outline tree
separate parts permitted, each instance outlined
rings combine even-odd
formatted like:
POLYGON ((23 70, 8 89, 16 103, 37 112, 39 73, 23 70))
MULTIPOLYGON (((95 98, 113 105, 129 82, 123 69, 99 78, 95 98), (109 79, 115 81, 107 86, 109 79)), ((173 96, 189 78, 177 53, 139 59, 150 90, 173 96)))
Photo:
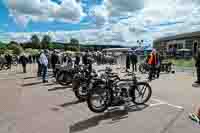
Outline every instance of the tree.
POLYGON ((20 45, 12 44, 8 46, 8 49, 13 51, 11 52, 15 55, 20 55, 23 51, 23 49, 20 45))
POLYGON ((78 46, 79 45, 79 41, 77 39, 71 38, 70 43, 70 44, 74 46, 78 46))
POLYGON ((74 38, 71 38, 70 43, 71 46, 75 48, 76 46, 76 50, 74 51, 80 51, 80 45, 78 40, 74 38))
POLYGON ((40 48, 40 40, 36 34, 31 37, 32 48, 40 48))
POLYGON ((48 47, 51 42, 51 37, 49 35, 45 35, 42 40, 41 43, 43 49, 47 49, 48 47))

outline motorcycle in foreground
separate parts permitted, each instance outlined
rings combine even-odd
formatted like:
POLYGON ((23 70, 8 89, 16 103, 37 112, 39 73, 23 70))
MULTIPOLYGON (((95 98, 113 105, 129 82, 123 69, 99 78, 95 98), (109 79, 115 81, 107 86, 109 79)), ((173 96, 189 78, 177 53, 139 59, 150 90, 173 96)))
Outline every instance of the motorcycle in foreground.
POLYGON ((105 73, 101 75, 101 78, 99 78, 99 84, 96 84, 94 80, 95 85, 93 89, 89 91, 87 102, 88 106, 90 110, 96 113, 101 113, 108 109, 110 107, 114 106, 121 101, 123 101, 123 103, 132 102, 136 104, 137 105, 145 104, 150 98, 152 93, 152 90, 150 86, 147 82, 138 82, 136 76, 133 72, 132 74, 132 78, 128 79, 120 79, 120 78, 117 74, 113 73, 111 69, 107 68, 105 71, 105 73), (127 85, 125 85, 121 82, 131 82, 127 85))

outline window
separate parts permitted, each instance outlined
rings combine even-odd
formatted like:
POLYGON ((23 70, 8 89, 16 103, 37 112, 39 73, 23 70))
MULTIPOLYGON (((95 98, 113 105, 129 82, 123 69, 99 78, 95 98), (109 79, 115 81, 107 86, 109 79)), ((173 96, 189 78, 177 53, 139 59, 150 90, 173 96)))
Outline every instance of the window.
POLYGON ((187 49, 192 49, 193 45, 193 40, 186 40, 186 46, 185 44, 186 48, 187 49))

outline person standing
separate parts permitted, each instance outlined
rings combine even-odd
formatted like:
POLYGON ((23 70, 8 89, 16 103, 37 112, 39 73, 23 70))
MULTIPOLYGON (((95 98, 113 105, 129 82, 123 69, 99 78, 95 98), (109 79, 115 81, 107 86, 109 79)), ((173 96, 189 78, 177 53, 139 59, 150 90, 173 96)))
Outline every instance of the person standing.
POLYGON ((43 50, 45 51, 41 53, 40 58, 39 60, 42 67, 42 75, 43 83, 49 82, 48 81, 48 60, 47 56, 48 54, 47 50, 43 50))
POLYGON ((88 64, 88 60, 89 52, 88 50, 83 56, 83 64, 86 65, 88 64))
POLYGON ((159 53, 157 51, 156 55, 157 59, 156 70, 156 75, 157 77, 155 78, 159 78, 161 69, 161 57, 159 53))
POLYGON ((150 66, 149 76, 149 80, 151 81, 153 77, 154 77, 156 72, 154 71, 156 71, 157 59, 156 55, 156 51, 157 50, 153 49, 151 54, 150 55, 148 59, 148 63, 150 66))
POLYGON ((51 56, 51 63, 53 71, 53 76, 55 77, 56 72, 55 74, 55 67, 57 63, 58 65, 59 58, 57 54, 56 55, 56 51, 53 51, 52 55, 51 56))
POLYGON ((38 65, 38 69, 37 76, 40 77, 42 72, 42 66, 40 62, 40 55, 41 55, 43 51, 39 54, 37 55, 36 56, 36 60, 38 65))
POLYGON ((132 71, 134 72, 137 72, 137 63, 138 61, 137 56, 135 52, 134 51, 131 55, 132 71))
POLYGON ((195 65, 197 74, 197 80, 193 83, 200 84, 200 49, 197 49, 197 50, 193 57, 195 61, 195 65))
POLYGON ((78 53, 75 58, 75 65, 78 66, 80 62, 80 57, 78 53))
POLYGON ((126 71, 127 73, 129 68, 130 70, 130 53, 128 53, 126 57, 126 71))
POLYGON ((5 57, 6 59, 8 68, 11 69, 12 60, 12 56, 9 54, 8 53, 5 57))
POLYGON ((28 59, 30 64, 32 64, 32 56, 30 55, 29 54, 28 59))
POLYGON ((26 54, 22 54, 22 56, 20 56, 19 62, 22 64, 23 72, 24 73, 28 72, 27 71, 26 66, 28 62, 28 58, 24 55, 26 54))

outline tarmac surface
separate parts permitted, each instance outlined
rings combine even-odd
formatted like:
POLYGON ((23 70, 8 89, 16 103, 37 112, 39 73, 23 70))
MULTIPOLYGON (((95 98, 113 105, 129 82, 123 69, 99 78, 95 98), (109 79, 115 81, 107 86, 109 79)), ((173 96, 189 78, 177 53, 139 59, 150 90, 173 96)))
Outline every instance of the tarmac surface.
MULTIPOLYGON (((100 114, 96 114, 90 111, 87 106, 86 103, 77 101, 71 88, 71 86, 63 87, 55 83, 54 79, 50 78, 48 83, 43 84, 41 79, 36 77, 36 66, 29 65, 27 74, 21 73, 21 66, 13 67, 12 70, 4 71, 0 71, 0 133, 77 133, 122 133, 120 132, 129 133, 135 132, 138 133, 200 133, 200 125, 192 121, 188 117, 188 113, 192 112, 197 105, 200 104, 200 87, 192 87, 192 84, 195 79, 192 72, 177 72, 174 74, 170 74, 162 73, 159 79, 154 80, 150 83, 153 92, 150 100, 146 105, 136 106, 134 105, 127 110, 120 109, 100 114)), ((140 80, 146 80, 147 75, 136 74, 142 79, 140 80)), ((121 69, 116 69, 112 68, 122 76, 124 75, 121 69)), ((106 66, 95 66, 96 70, 106 66)))

